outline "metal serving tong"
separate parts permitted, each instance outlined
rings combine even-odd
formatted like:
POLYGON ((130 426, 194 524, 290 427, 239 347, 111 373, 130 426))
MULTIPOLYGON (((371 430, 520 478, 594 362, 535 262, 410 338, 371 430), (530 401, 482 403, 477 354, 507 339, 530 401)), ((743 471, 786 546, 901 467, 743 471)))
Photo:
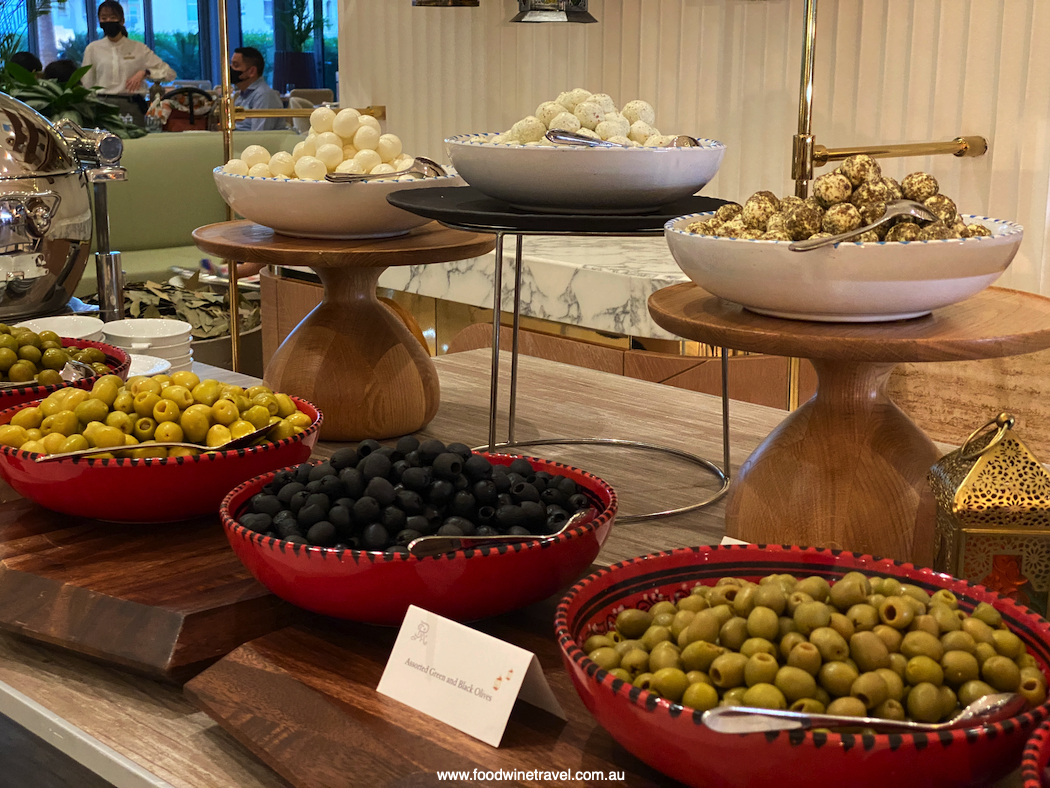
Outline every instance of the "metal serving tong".
POLYGON ((418 174, 421 178, 446 176, 447 172, 443 167, 432 160, 424 157, 416 157, 411 165, 407 169, 375 175, 369 174, 327 173, 325 177, 327 181, 335 183, 354 183, 397 178, 405 175, 418 174))

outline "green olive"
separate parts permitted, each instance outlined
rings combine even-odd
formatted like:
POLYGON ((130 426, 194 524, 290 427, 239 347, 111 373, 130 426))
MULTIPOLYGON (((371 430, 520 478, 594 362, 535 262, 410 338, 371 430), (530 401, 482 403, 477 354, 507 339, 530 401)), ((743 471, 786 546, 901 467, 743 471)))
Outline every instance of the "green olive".
POLYGON ((816 646, 807 641, 798 644, 790 651, 786 661, 787 665, 799 668, 807 672, 811 675, 816 676, 822 665, 822 659, 819 651, 816 646))
POLYGON ((929 682, 919 682, 912 688, 907 697, 906 706, 909 717, 916 721, 928 723, 936 723, 942 717, 942 699, 937 685, 929 682))
POLYGON ((719 633, 718 642, 725 647, 734 651, 739 651, 743 644, 749 638, 748 624, 748 620, 740 617, 734 617, 725 623, 722 627, 719 633))
POLYGON ((679 611, 690 611, 696 613, 706 609, 710 606, 706 598, 696 593, 694 588, 694 593, 678 602, 679 611))
POLYGON ((898 674, 903 679, 905 675, 908 659, 898 652, 891 652, 889 656, 890 658, 890 663, 889 668, 898 674))
POLYGON ((895 629, 904 630, 911 624, 915 614, 911 604, 907 603, 902 596, 887 597, 879 609, 880 619, 882 623, 895 629))
POLYGON ((778 616, 784 613, 787 603, 787 595, 781 585, 778 583, 774 584, 760 585, 755 592, 754 597, 754 606, 768 608, 778 616))
POLYGON ((842 613, 835 612, 830 615, 829 627, 833 629, 841 635, 844 640, 848 642, 851 637, 855 633, 855 629, 851 621, 842 613))
POLYGON ((799 634, 792 617, 786 616, 782 616, 778 618, 778 630, 777 639, 778 641, 783 638, 786 634, 793 633, 799 634))
POLYGON ((909 659, 924 655, 935 661, 939 662, 944 652, 942 645, 937 637, 925 631, 916 630, 906 633, 900 646, 900 652, 909 659))
POLYGON ((975 680, 964 683, 959 689, 957 693, 958 699, 962 705, 967 706, 982 697, 995 693, 996 691, 993 687, 983 681, 978 680, 975 680))
POLYGON ((713 686, 709 676, 705 672, 693 670, 686 673, 686 677, 690 684, 701 682, 713 686))
POLYGON ((979 665, 983 667, 986 660, 997 655, 993 645, 985 642, 980 642, 976 644, 974 651, 974 655, 977 660, 979 665))
POLYGON ((613 645, 615 649, 621 656, 621 658, 632 650, 636 649, 640 649, 644 651, 644 646, 640 640, 630 639, 632 640, 621 640, 613 645))
POLYGON ((931 595, 931 604, 943 604, 953 610, 958 609, 958 599, 952 592, 947 589, 940 589, 931 595))
POLYGON ((675 615, 678 611, 674 603, 666 600, 661 600, 655 604, 650 608, 649 612, 654 618, 660 615, 666 614, 675 615))
POLYGON ((652 673, 643 673, 635 677, 632 685, 639 688, 649 690, 651 686, 653 675, 652 673))
POLYGON ((787 708, 787 702, 782 693, 774 685, 767 683, 759 683, 749 688, 744 694, 742 701, 743 705, 754 707, 783 710, 787 708))
POLYGON ((920 631, 928 633, 935 638, 939 638, 941 631, 940 627, 933 615, 928 614, 917 615, 909 628, 910 631, 920 631))
POLYGON ((621 660, 619 655, 612 647, 602 647, 589 654, 590 659, 599 665, 599 667, 605 670, 611 670, 620 667, 621 660))
POLYGON ((1000 613, 991 605, 985 602, 981 602, 975 608, 971 616, 983 622, 993 629, 998 628, 1002 623, 1002 618, 1000 613))
POLYGON ((809 595, 814 601, 827 602, 830 592, 830 586, 825 578, 817 576, 810 576, 798 582, 795 588, 795 593, 803 592, 809 595))
POLYGON ((969 681, 980 678, 980 667, 974 655, 966 651, 958 650, 945 652, 940 662, 944 675, 944 679, 951 687, 959 687, 969 681))
POLYGON ((689 685, 686 689, 681 700, 682 705, 692 708, 698 711, 706 711, 718 705, 719 701, 717 690, 712 686, 708 684, 698 682, 689 685))
POLYGON ((684 632, 695 615, 693 611, 687 610, 683 610, 676 613, 669 627, 672 635, 672 638, 676 643, 682 632, 684 632))
POLYGON ((881 668, 873 671, 882 678, 887 688, 889 698, 900 701, 905 696, 905 690, 902 678, 894 671, 888 668, 881 668))
POLYGON ((875 607, 866 603, 862 603, 854 605, 847 611, 846 616, 853 625, 855 631, 872 631, 880 622, 878 611, 875 607))
POLYGON ((864 631, 854 634, 849 643, 850 656, 858 666, 861 671, 868 672, 889 667, 889 652, 884 642, 874 632, 864 631))
POLYGON ((633 674, 645 673, 649 671, 649 654, 641 649, 635 648, 622 655, 619 666, 633 674))
POLYGON ((669 629, 674 619, 674 615, 667 613, 662 613, 653 617, 653 625, 657 626, 661 626, 669 629))
POLYGON ((749 636, 756 638, 763 638, 771 641, 777 639, 779 634, 779 620, 777 612, 766 606, 755 606, 746 620, 746 629, 749 636))
POLYGON ((945 652, 956 651, 964 651, 970 654, 974 654, 976 649, 976 643, 973 637, 969 634, 960 630, 945 632, 940 639, 943 648, 945 652))
POLYGON ((844 660, 848 658, 850 653, 849 647, 845 639, 837 632, 829 627, 822 627, 813 631, 810 635, 810 642, 816 646, 825 662, 844 660))
POLYGON ((684 670, 684 663, 676 647, 669 643, 662 643, 658 646, 667 646, 666 648, 662 647, 655 648, 649 655, 648 670, 655 673, 665 668, 673 668, 684 670))
POLYGON ((912 686, 922 683, 928 683, 938 687, 944 682, 944 673, 939 663, 928 656, 921 655, 908 659, 904 677, 906 682, 912 686))
POLYGON ((719 622, 719 627, 735 615, 728 604, 719 604, 710 608, 713 614, 719 622))
POLYGON ((632 681, 632 675, 627 671, 622 668, 617 668, 608 672, 615 679, 620 679, 629 685, 632 681))
POLYGON ((1004 656, 996 655, 987 659, 981 667, 981 678, 987 683, 1000 692, 1016 692, 1020 684, 1020 670, 1012 660, 1004 656))
POLYGON ((803 603, 796 607, 793 617, 798 631, 804 635, 808 636, 815 630, 829 625, 831 617, 831 611, 825 603, 815 602, 803 603))
POLYGON ((730 689, 744 684, 744 671, 748 658, 739 653, 727 652, 716 657, 707 672, 714 685, 723 689, 730 689))
POLYGON ((759 652, 750 657, 745 665, 744 674, 745 684, 750 687, 760 684, 772 684, 777 676, 779 666, 775 657, 763 652, 759 652))
POLYGON ((704 641, 712 643, 717 642, 721 626, 725 622, 721 622, 712 609, 705 609, 696 613, 685 631, 685 637, 689 643, 697 641, 704 641))
POLYGON ((807 697, 798 699, 792 703, 788 708, 792 711, 807 714, 823 714, 827 711, 824 704, 816 699, 807 697))
POLYGON ((873 628, 872 632, 878 636, 885 644, 890 653, 899 651, 900 645, 903 639, 903 635, 899 630, 880 623, 873 628))
POLYGON ((670 630, 666 627, 653 625, 648 628, 641 637, 642 642, 645 648, 652 651, 659 642, 670 641, 671 637, 670 630))
POLYGON ((664 698, 675 703, 679 702, 689 684, 685 673, 679 669, 668 667, 656 671, 653 675, 651 686, 664 698))
POLYGON ((904 721, 906 717, 904 708, 899 700, 891 698, 888 699, 871 711, 871 716, 883 719, 899 721, 904 721))
POLYGON ((1022 679, 1018 691, 1028 701, 1029 706, 1033 708, 1040 705, 1045 702, 1047 695, 1047 687, 1045 681, 1030 676, 1026 677, 1022 674, 1022 679))
POLYGON ((1038 663, 1032 655, 1025 652, 1015 659, 1015 661, 1022 670, 1022 673, 1025 668, 1038 668, 1038 663))
POLYGON ((941 635, 951 631, 956 631, 961 629, 961 622, 955 614, 953 610, 941 602, 934 601, 928 609, 928 613, 934 620, 937 624, 941 635))
POLYGON ((943 685, 939 688, 939 692, 941 703, 941 719, 946 718, 954 714, 958 706, 957 694, 948 685, 943 685))
POLYGON ((763 638, 748 638, 740 648, 740 653, 749 658, 757 653, 763 652, 775 656, 777 655, 777 647, 771 642, 763 638))
POLYGON ((735 615, 746 619, 750 613, 755 607, 755 603, 754 599, 758 586, 751 585, 744 588, 736 595, 732 605, 735 615))
POLYGON ((743 705, 743 697, 748 688, 745 686, 740 686, 728 690, 723 693, 722 698, 719 705, 724 706, 738 706, 743 705))
POLYGON ((867 715, 867 709, 864 703, 858 699, 853 697, 839 697, 830 703, 827 708, 827 712, 829 715, 862 717, 867 715))
POLYGON ((608 647, 612 648, 616 645, 611 639, 604 635, 593 635, 586 640, 583 645, 583 652, 589 654, 601 647, 608 647))
POLYGON ((889 690, 882 676, 875 672, 864 672, 852 683, 849 694, 864 703, 867 709, 873 709, 889 698, 889 690))
POLYGON ((839 610, 847 610, 855 604, 863 603, 870 592, 870 586, 865 578, 851 574, 845 576, 833 585, 830 590, 829 600, 831 604, 839 610))
POLYGON ((804 698, 813 698, 816 691, 816 682, 812 674, 802 669, 788 665, 778 668, 773 683, 781 692, 790 704, 804 698))
POLYGON ((969 633, 977 643, 986 643, 994 647, 994 639, 992 627, 982 620, 974 617, 969 617, 962 622, 962 631, 969 633))
POLYGON ((901 594, 912 598, 928 607, 931 602, 931 597, 926 591, 919 587, 911 584, 902 584, 901 589, 901 594))
POLYGON ((736 597, 742 590, 739 585, 731 584, 717 585, 709 596, 709 601, 712 606, 727 605, 731 607, 736 597))
POLYGON ((794 648, 799 644, 804 642, 808 642, 802 634, 796 631, 788 633, 781 638, 779 645, 780 658, 786 661, 794 648))
POLYGON ((1009 658, 1015 661, 1024 651, 1025 647, 1023 641, 1015 634, 1007 630, 999 629, 993 630, 993 644, 998 654, 1009 658))
MULTIPOLYGON (((652 616, 649 612, 634 608, 627 608, 617 615, 615 628, 624 638, 631 639, 641 638, 652 623, 652 616)), ((183 424, 184 430, 187 425, 183 424)))
POLYGON ((858 677, 858 671, 844 662, 825 662, 820 668, 817 677, 820 685, 832 696, 840 697, 849 695, 853 683, 858 677))
POLYGON ((699 640, 691 643, 682 650, 681 657, 685 670, 690 671, 696 670, 708 672, 715 659, 721 655, 727 653, 725 648, 708 641, 699 640))

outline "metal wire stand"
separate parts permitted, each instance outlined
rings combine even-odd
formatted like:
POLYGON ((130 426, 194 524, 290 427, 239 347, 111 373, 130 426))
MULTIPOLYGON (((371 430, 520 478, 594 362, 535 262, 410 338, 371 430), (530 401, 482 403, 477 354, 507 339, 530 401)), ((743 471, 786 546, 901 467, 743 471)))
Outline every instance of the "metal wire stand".
POLYGON ((662 231, 623 233, 525 231, 515 228, 444 222, 445 226, 455 229, 496 234, 490 400, 488 445, 476 448, 491 451, 532 446, 573 445, 608 446, 657 452, 687 460, 712 475, 720 484, 719 489, 701 501, 685 506, 647 513, 618 515, 617 522, 626 523, 643 521, 694 511, 717 501, 727 492, 730 484, 730 454, 728 392, 728 350, 723 347, 721 361, 722 380, 723 468, 704 458, 678 449, 643 442, 606 438, 558 438, 515 441, 517 384, 518 372, 523 235, 612 236, 660 235, 662 231), (508 439, 505 443, 496 440, 499 391, 499 382, 503 262, 506 235, 516 236, 514 262, 515 279, 513 309, 511 367, 508 419, 508 439))

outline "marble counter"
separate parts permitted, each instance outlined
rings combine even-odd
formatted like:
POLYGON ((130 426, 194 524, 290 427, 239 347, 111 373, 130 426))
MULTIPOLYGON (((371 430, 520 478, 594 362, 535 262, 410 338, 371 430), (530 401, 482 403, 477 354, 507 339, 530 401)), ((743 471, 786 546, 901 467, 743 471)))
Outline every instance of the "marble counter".
MULTIPOLYGON (((651 321, 647 306, 648 297, 657 290, 687 280, 675 262, 662 236, 641 238, 599 237, 529 236, 523 238, 522 315, 618 334, 649 338, 678 339, 651 321)), ((380 277, 379 286, 488 309, 492 306, 494 266, 494 252, 481 257, 444 264, 390 268, 380 277)), ((514 236, 507 236, 504 263, 502 308, 512 311, 514 236)))

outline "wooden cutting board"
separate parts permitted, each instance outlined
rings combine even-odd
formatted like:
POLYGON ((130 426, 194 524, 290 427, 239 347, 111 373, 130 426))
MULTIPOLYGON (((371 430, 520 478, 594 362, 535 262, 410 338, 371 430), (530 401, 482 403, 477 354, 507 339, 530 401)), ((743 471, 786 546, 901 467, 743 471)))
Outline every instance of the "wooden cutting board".
POLYGON ((181 523, 162 525, 135 525, 104 523, 55 513, 22 499, 3 484, 0 508, 0 629, 159 678, 181 682, 247 641, 286 625, 290 608, 255 581, 230 549, 217 515, 181 523))
MULTIPOLYGON (((536 653, 550 686, 567 714, 567 722, 519 700, 499 748, 489 746, 375 691, 396 637, 396 629, 340 623, 304 615, 302 622, 245 644, 185 684, 185 694, 247 748, 297 788, 341 788, 366 784, 376 788, 485 785, 486 781, 438 782, 437 770, 473 771, 528 770, 625 772, 625 780, 615 785, 662 786, 670 782, 627 752, 587 712, 563 666, 554 637, 553 622, 556 599, 519 612, 476 624, 476 628, 536 653)), ((550 786, 550 781, 508 780, 498 784, 550 786)))

